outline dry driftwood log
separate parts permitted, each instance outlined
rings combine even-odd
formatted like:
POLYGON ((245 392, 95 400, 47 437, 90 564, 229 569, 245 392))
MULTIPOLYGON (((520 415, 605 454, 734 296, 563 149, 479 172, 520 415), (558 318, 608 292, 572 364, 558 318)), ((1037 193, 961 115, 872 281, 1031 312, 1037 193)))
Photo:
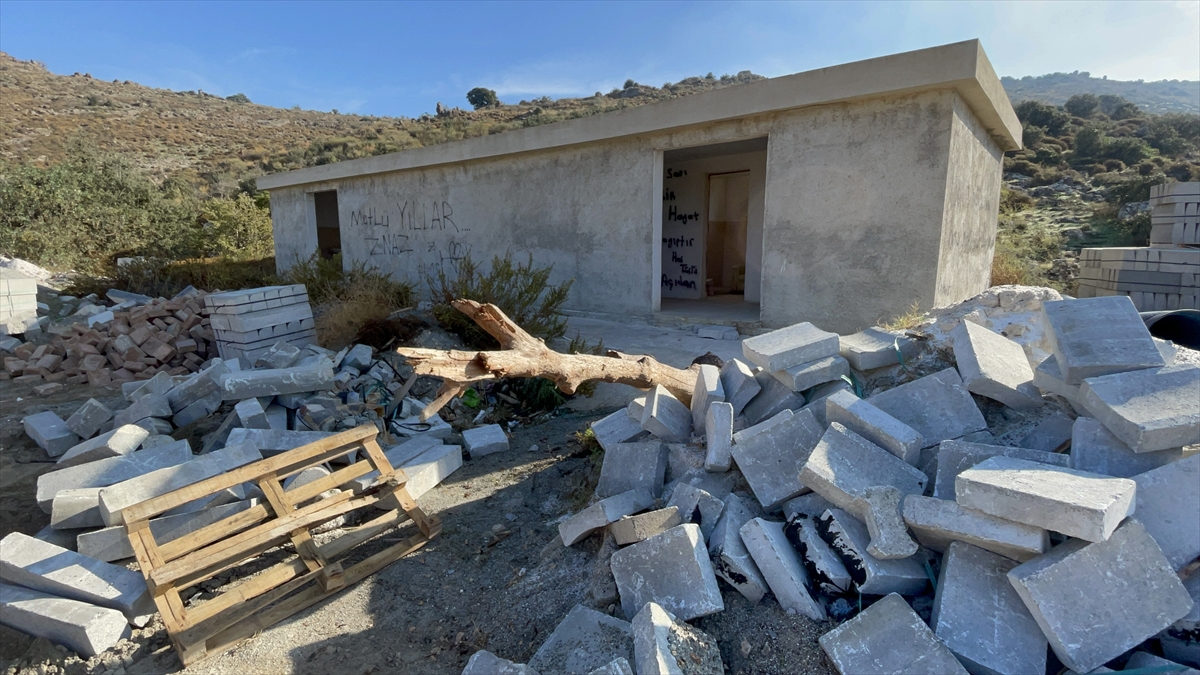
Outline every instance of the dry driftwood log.
POLYGON ((495 305, 460 299, 451 303, 501 343, 501 351, 470 351, 397 348, 396 352, 405 358, 418 375, 429 375, 442 378, 444 382, 435 399, 419 414, 422 421, 430 418, 453 398, 461 394, 475 382, 510 377, 540 377, 553 381, 562 392, 572 395, 582 383, 592 380, 621 383, 645 389, 661 384, 685 404, 689 406, 697 375, 697 366, 684 370, 660 363, 650 356, 633 356, 610 350, 603 356, 558 353, 548 348, 541 339, 533 337, 514 323, 495 305))

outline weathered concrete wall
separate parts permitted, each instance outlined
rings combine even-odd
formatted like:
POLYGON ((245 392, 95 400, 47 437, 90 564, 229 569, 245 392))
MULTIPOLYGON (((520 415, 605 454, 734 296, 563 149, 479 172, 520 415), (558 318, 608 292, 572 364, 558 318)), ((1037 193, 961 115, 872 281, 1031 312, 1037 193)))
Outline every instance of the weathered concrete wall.
POLYGON ((317 236, 313 198, 310 191, 303 186, 271 189, 270 200, 277 269, 281 272, 298 262, 309 259, 317 250, 317 236))
POLYGON ((852 104, 821 106, 780 115, 771 129, 768 148, 761 320, 770 327, 810 320, 821 328, 847 334, 897 314, 916 301, 925 309, 934 305, 948 164, 951 120, 956 96, 950 89, 852 104))
POLYGON ((945 306, 957 303, 983 291, 990 285, 990 272, 994 252, 1002 170, 1002 152, 961 98, 955 94, 952 109, 950 136, 949 169, 934 306, 945 306))

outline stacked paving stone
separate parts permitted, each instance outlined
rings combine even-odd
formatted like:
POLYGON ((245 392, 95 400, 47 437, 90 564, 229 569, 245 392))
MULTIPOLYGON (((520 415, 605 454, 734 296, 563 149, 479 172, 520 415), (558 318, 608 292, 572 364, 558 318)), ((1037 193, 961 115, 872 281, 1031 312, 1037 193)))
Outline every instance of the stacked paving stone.
POLYGON ((23 334, 32 325, 37 325, 37 284, 35 280, 8 268, 0 268, 0 335, 23 334))
POLYGON ((315 344, 314 319, 304 284, 295 284, 215 293, 205 297, 205 306, 208 311, 220 356, 226 359, 241 358, 251 363, 278 342, 285 342, 297 346, 315 344))
POLYGON ((1097 297, 1123 295, 1130 297, 1139 311, 1157 311, 1181 309, 1200 309, 1200 248, 1153 248, 1101 248, 1083 249, 1080 258, 1081 264, 1079 297, 1097 297))
POLYGON ((1150 202, 1152 223, 1150 240, 1151 246, 1200 246, 1200 182, 1176 182, 1151 187, 1150 202))

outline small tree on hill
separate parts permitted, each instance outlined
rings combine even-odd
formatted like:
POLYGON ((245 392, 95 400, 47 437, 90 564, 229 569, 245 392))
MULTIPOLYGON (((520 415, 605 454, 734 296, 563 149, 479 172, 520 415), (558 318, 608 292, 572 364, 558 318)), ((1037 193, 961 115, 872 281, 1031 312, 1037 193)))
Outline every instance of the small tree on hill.
POLYGON ((251 103, 251 100, 243 93, 236 93, 236 94, 226 97, 226 100, 237 103, 251 103))
POLYGON ((467 101, 477 110, 487 107, 494 106, 499 104, 499 100, 495 91, 493 90, 481 87, 475 87, 466 94, 467 101))
POLYGON ((1067 100, 1064 107, 1071 114, 1078 117, 1085 118, 1090 117, 1099 107, 1100 103, 1097 96, 1089 93, 1073 95, 1067 100))

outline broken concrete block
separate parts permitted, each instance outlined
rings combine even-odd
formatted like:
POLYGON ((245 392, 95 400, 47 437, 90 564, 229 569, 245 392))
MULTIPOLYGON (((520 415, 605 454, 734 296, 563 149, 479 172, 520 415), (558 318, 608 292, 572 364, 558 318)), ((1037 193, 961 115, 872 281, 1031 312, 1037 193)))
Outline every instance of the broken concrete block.
POLYGON ((335 432, 309 431, 280 431, 272 429, 256 429, 236 428, 231 431, 226 442, 227 446, 249 444, 258 449, 266 458, 333 436, 335 432))
POLYGON ((1033 383, 1033 371, 1021 346, 1013 340, 965 319, 952 332, 954 354, 960 375, 968 391, 1000 402, 1015 409, 1032 409, 1042 406, 1041 394, 1033 383))
POLYGON ((1126 296, 1102 297, 1043 302, 1041 309, 1052 351, 1067 384, 1080 385, 1084 379, 1116 373, 1164 366, 1165 362, 1154 343, 1150 333, 1130 298, 1126 296))
POLYGON ((644 433, 640 423, 640 418, 636 421, 630 418, 626 410, 621 409, 591 424, 591 429, 597 441, 606 452, 614 446, 634 439, 644 433))
POLYGON ((940 443, 937 452, 936 477, 934 483, 933 496, 942 499, 953 500, 955 496, 955 478, 963 471, 978 464, 991 457, 1004 456, 1061 467, 1067 467, 1069 463, 1069 455, 1019 448, 955 440, 948 440, 940 443))
POLYGON ((923 591, 928 580, 920 556, 897 559, 878 559, 868 553, 870 537, 866 526, 847 512, 835 508, 828 511, 815 520, 821 536, 842 560, 860 593, 868 595, 884 595, 891 593, 914 595, 923 591))
POLYGON ((720 372, 720 378, 725 395, 725 400, 733 405, 735 416, 741 414, 746 405, 760 393, 761 387, 749 366, 736 358, 725 363, 720 372))
POLYGON ((591 671, 588 675, 634 675, 634 672, 628 660, 622 657, 615 659, 604 666, 591 671))
POLYGON ((1131 477, 1137 485, 1135 517, 1155 540, 1173 568, 1178 571, 1200 556, 1200 489, 1200 453, 1131 477))
POLYGON ((226 447, 182 464, 150 472, 104 488, 100 492, 99 503, 101 515, 106 525, 110 526, 123 524, 122 510, 127 507, 262 459, 261 453, 250 444, 231 444, 226 447))
POLYGON ((235 405, 234 410, 237 420, 242 428, 251 429, 269 429, 271 428, 266 411, 258 399, 254 398, 250 398, 239 402, 235 405))
POLYGON ((64 421, 54 413, 49 410, 24 417, 22 421, 25 433, 41 448, 51 457, 58 457, 80 442, 80 437, 70 430, 64 421))
POLYGON ((164 418, 172 416, 171 407, 165 395, 149 393, 139 398, 129 407, 116 413, 113 419, 114 427, 132 424, 149 417, 164 418))
POLYGON ((852 619, 843 623, 819 638, 818 642, 838 673, 845 675, 872 673, 882 675, 900 675, 910 673, 934 673, 964 675, 968 673, 945 645, 899 595, 892 593, 875 603, 852 619))
POLYGON ((476 652, 471 656, 461 674, 462 675, 538 675, 538 673, 526 665, 513 662, 499 657, 486 650, 481 650, 476 652))
POLYGON ((174 426, 168 421, 157 418, 145 418, 134 425, 144 428, 152 435, 169 435, 174 430, 174 426))
POLYGON ((1083 403, 1104 426, 1136 452, 1151 452, 1200 443, 1200 367, 1188 365, 1134 371, 1086 379, 1081 386, 1083 403))
POLYGON ((0 580, 35 590, 119 610, 131 624, 140 627, 146 625, 157 610, 140 573, 90 558, 15 531, 0 541, 0 580))
POLYGON ((322 361, 318 365, 312 366, 264 370, 254 370, 234 372, 219 377, 223 401, 238 401, 253 397, 322 391, 332 387, 334 374, 328 361, 322 361))
POLYGON ((1036 622, 1007 578, 1007 573, 1017 566, 1017 562, 962 542, 953 542, 943 558, 929 626, 970 672, 1016 675, 1046 672, 1047 641, 1036 622))
POLYGON ((803 514, 815 519, 831 508, 837 508, 833 504, 817 493, 811 492, 792 499, 785 503, 783 510, 786 519, 791 522, 798 514, 803 514))
POLYGON ((767 430, 776 425, 792 419, 797 411, 786 409, 759 423, 734 432, 732 436, 732 440, 734 445, 745 442, 750 437, 767 430))
POLYGON ((1059 369, 1055 357, 1051 355, 1038 364, 1034 369, 1034 385, 1044 394, 1054 394, 1066 399, 1079 414, 1088 414, 1081 401, 1080 386, 1067 384, 1059 369))
MULTIPOLYGON (((385 455, 392 467, 403 467, 415 460, 429 450, 443 446, 441 440, 431 437, 418 437, 385 449, 385 455)), ((358 493, 368 488, 378 479, 379 473, 374 470, 353 481, 354 491, 358 493)), ((289 489, 290 483, 285 482, 285 490, 289 489)))
POLYGON ((344 357, 341 363, 341 367, 350 367, 358 369, 360 371, 364 371, 372 364, 372 349, 369 345, 359 344, 355 344, 344 357))
POLYGON ((878 559, 897 559, 910 557, 918 551, 918 545, 909 535, 900 511, 903 496, 899 490, 892 486, 874 486, 866 489, 861 496, 854 500, 855 510, 862 513, 871 539, 867 553, 878 559))
POLYGON ((1138 520, 1129 520, 1116 529, 1107 540, 1091 544, 1082 540, 1069 540, 1044 555, 1022 564, 1010 571, 1007 576, 1045 635, 1058 658, 1068 667, 1078 672, 1089 672, 1138 645, 1188 613, 1193 603, 1159 547, 1138 520))
POLYGON ((714 403, 725 401, 725 393, 720 378, 720 372, 717 367, 709 364, 700 364, 691 402, 691 407, 693 427, 696 432, 702 432, 706 429, 705 422, 709 407, 714 403))
POLYGON ((1093 542, 1106 540, 1125 517, 1133 513, 1136 484, 1130 479, 1110 477, 997 455, 959 474, 955 481, 956 501, 961 505, 998 517, 1043 528, 1093 542))
POLYGON ((94 657, 114 647, 122 640, 130 637, 130 628, 124 616, 116 610, 0 582, 0 623, 30 635, 44 638, 72 649, 85 658, 94 657))
POLYGON ((847 391, 853 393, 853 388, 844 380, 837 380, 819 386, 808 392, 808 403, 801 409, 807 409, 811 411, 818 422, 823 427, 827 425, 826 410, 828 397, 840 391, 847 391))
POLYGON ((706 421, 704 426, 706 438, 706 451, 704 467, 708 472, 724 472, 730 469, 732 461, 731 449, 732 445, 734 416, 732 404, 722 401, 711 403, 706 415, 706 421))
POLYGON ((173 386, 166 394, 168 401, 173 412, 178 412, 195 402, 210 396, 215 392, 221 392, 219 379, 232 371, 224 361, 214 364, 198 373, 183 383, 173 386))
POLYGON ((665 508, 634 515, 622 517, 608 526, 617 545, 623 546, 639 542, 656 535, 682 523, 678 507, 674 506, 669 506, 665 508))
POLYGON ((647 397, 645 394, 634 398, 628 403, 626 410, 629 417, 640 425, 647 397))
POLYGON ((684 623, 675 621, 675 617, 656 603, 650 602, 645 605, 633 619, 631 624, 636 668, 639 675, 719 674, 724 672, 719 649, 715 640, 710 636, 684 623))
POLYGON ((877 327, 872 327, 855 334, 839 338, 839 354, 849 362, 850 366, 859 371, 865 371, 899 364, 901 353, 905 359, 913 357, 919 350, 916 344, 909 338, 893 334, 877 327))
POLYGON ((833 595, 843 595, 853 589, 853 581, 839 555, 821 538, 814 519, 806 514, 800 514, 790 519, 784 527, 784 534, 797 552, 806 572, 811 585, 822 592, 833 595))
POLYGON ((986 422, 958 374, 952 367, 874 395, 868 399, 871 404, 917 431, 924 439, 926 446, 931 446, 946 440, 958 438, 987 428, 986 422))
POLYGON ((655 498, 647 489, 639 488, 606 498, 588 507, 559 524, 559 533, 564 545, 570 546, 583 539, 594 531, 606 527, 622 517, 634 514, 644 510, 655 503, 655 498))
POLYGON ((683 524, 670 529, 663 533, 619 550, 612 555, 611 565, 625 615, 632 616, 648 602, 655 601, 683 621, 721 611, 724 606, 713 569, 698 526, 693 524, 683 524))
POLYGON ((759 383, 761 390, 742 410, 748 424, 755 425, 785 410, 795 410, 803 406, 804 402, 803 395, 792 391, 785 385, 781 383, 764 370, 755 373, 755 379, 759 383))
POLYGON ((807 321, 760 335, 747 338, 742 342, 743 354, 746 359, 770 373, 787 369, 800 364, 814 361, 837 354, 839 349, 839 338, 837 334, 823 331, 807 321))
POLYGON ((735 443, 731 450, 734 459, 762 506, 769 512, 780 509, 785 502, 807 490, 798 476, 820 438, 821 430, 811 413, 801 412, 763 431, 735 443))
POLYGON ((1020 562, 1027 561, 1050 550, 1049 533, 1042 528, 998 518, 960 505, 953 501, 908 494, 903 503, 903 518, 921 545, 938 552, 945 552, 953 541, 962 541, 1020 562))
POLYGON ((921 450, 925 445, 923 437, 911 427, 879 409, 867 401, 860 399, 849 391, 839 391, 826 398, 826 423, 837 422, 871 442, 881 447, 907 463, 915 466, 920 458, 921 450))
POLYGON ((509 450, 509 440, 503 429, 497 424, 491 424, 464 430, 462 434, 464 446, 471 455, 473 460, 494 453, 509 450))
POLYGON ((76 445, 62 455, 56 463, 56 467, 64 468, 111 457, 126 455, 135 451, 150 434, 144 428, 131 424, 127 424, 76 445))
POLYGON ((827 617, 822 604, 811 596, 809 580, 795 548, 791 544, 784 533, 783 524, 755 517, 743 525, 740 531, 742 540, 776 598, 784 609, 797 612, 817 621, 824 621, 827 617))
POLYGON ((99 488, 78 488, 58 491, 53 500, 51 515, 51 527, 62 530, 95 527, 102 527, 104 524, 100 516, 98 508, 99 488))
POLYGON ((707 542, 725 507, 723 502, 706 491, 686 483, 682 483, 675 487, 667 504, 668 507, 677 507, 682 523, 695 523, 700 526, 703 537, 707 542))
POLYGON ((558 625, 529 661, 529 667, 540 673, 562 673, 574 675, 586 675, 618 658, 633 660, 633 643, 630 623, 580 605, 575 605, 558 625))
MULTIPOLYGON (((235 502, 211 506, 199 511, 159 517, 151 520, 149 524, 156 541, 160 545, 187 535, 208 525, 250 508, 258 502, 254 500, 242 500, 235 502)), ((125 527, 120 525, 77 534, 78 553, 107 563, 134 557, 134 553, 125 527)))
POLYGON ((103 424, 113 418, 114 412, 93 397, 87 401, 66 420, 66 426, 74 433, 83 439, 88 439, 95 435, 103 424))
POLYGON ((255 368, 274 369, 289 368, 300 358, 300 348, 285 341, 277 342, 265 352, 258 356, 253 365, 255 368))
POLYGON ((724 508, 722 514, 709 538, 708 548, 713 562, 715 574, 728 583, 753 604, 760 602, 768 590, 766 581, 741 539, 740 531, 743 525, 755 517, 754 513, 750 510, 740 497, 734 494, 727 494, 724 499, 724 508))
POLYGON ((189 404, 173 416, 171 422, 175 427, 183 427, 193 423, 216 412, 221 404, 221 392, 215 391, 204 397, 189 404))
POLYGON ((778 381, 794 392, 802 392, 821 384, 839 379, 849 375, 850 369, 849 363, 843 357, 835 355, 809 362, 799 364, 784 370, 771 373, 778 381))
POLYGON ((646 404, 643 410, 641 424, 646 431, 667 442, 685 442, 690 438, 692 430, 691 412, 663 386, 657 384, 647 396, 646 404))
POLYGON ((698 337, 703 338, 721 340, 735 340, 739 339, 739 334, 737 329, 733 326, 715 325, 703 325, 696 328, 696 333, 698 337))
POLYGON ((667 448, 659 441, 617 444, 605 453, 595 494, 603 498, 641 488, 657 498, 662 492, 664 479, 667 466, 667 448))
POLYGON ((39 506, 45 513, 51 513, 53 498, 62 490, 70 489, 108 486, 148 472, 184 463, 194 458, 187 441, 176 441, 170 444, 92 462, 47 473, 38 477, 36 498, 39 506))
POLYGON ((1044 419, 1019 442, 1020 447, 1049 452, 1057 452, 1066 447, 1071 440, 1073 421, 1070 417, 1059 413, 1054 413, 1044 419))
POLYGON ((1152 452, 1136 453, 1093 418, 1079 417, 1074 421, 1071 439, 1070 468, 1115 477, 1131 478, 1138 474, 1166 465, 1183 457, 1183 448, 1177 448, 1152 452))

